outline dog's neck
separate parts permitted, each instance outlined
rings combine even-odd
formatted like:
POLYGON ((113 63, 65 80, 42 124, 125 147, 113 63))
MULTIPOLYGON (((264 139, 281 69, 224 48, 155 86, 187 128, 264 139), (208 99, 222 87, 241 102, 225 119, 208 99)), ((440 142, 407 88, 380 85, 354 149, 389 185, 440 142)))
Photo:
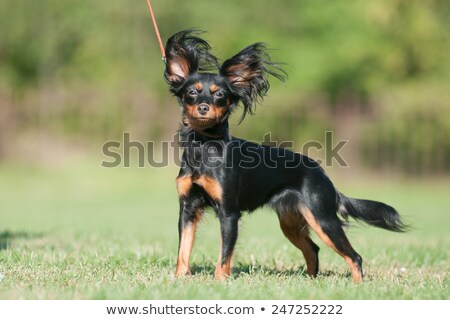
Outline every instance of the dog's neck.
MULTIPOLYGON (((183 151, 183 160, 184 166, 191 168, 187 171, 196 172, 201 175, 202 169, 217 165, 216 162, 209 164, 208 154, 215 154, 217 158, 223 156, 225 145, 231 140, 231 136, 229 134, 228 121, 226 121, 204 130, 194 130, 192 127, 185 123, 182 124, 179 131, 179 144, 183 151)), ((215 157, 213 161, 218 161, 215 157)))
POLYGON ((217 124, 212 127, 206 128, 205 129, 193 126, 183 119, 180 130, 180 141, 182 145, 187 142, 197 142, 204 143, 208 141, 215 140, 221 140, 226 141, 230 139, 228 119, 217 124))

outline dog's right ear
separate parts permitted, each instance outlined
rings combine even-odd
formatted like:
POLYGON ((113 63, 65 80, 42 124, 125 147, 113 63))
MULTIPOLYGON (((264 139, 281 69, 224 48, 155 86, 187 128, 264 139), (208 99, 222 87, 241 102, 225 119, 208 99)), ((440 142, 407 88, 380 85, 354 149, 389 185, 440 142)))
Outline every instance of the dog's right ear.
POLYGON ((198 71, 206 71, 218 66, 217 60, 210 52, 211 47, 206 41, 196 36, 204 32, 193 30, 186 30, 177 33, 168 39, 165 49, 166 57, 166 67, 164 75, 169 85, 172 92, 176 94, 177 91, 190 75, 198 71))

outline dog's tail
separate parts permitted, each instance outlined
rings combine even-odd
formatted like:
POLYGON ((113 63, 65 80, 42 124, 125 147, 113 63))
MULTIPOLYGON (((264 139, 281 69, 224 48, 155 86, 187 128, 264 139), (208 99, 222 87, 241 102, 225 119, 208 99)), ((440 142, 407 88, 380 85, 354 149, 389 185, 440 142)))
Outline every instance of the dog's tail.
POLYGON ((397 232, 405 232, 409 228, 401 219, 397 211, 392 207, 383 203, 375 201, 349 198, 337 191, 338 213, 345 217, 350 216, 355 219, 360 220, 370 225, 384 229, 397 232))

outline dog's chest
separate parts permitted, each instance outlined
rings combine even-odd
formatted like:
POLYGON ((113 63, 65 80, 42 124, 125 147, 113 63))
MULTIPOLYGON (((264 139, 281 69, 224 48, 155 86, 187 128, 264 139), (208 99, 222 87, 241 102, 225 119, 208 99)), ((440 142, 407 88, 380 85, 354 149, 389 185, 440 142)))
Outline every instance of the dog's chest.
POLYGON ((209 141, 205 143, 201 143, 195 141, 190 143, 184 151, 184 157, 186 162, 186 165, 196 172, 201 175, 206 172, 219 168, 225 165, 226 161, 226 154, 225 150, 224 143, 220 141, 209 141))

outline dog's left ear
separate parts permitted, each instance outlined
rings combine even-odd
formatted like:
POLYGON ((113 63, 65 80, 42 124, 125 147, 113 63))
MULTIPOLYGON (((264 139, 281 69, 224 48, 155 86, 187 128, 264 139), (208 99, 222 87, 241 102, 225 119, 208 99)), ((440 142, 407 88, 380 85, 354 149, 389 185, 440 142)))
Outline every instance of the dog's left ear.
POLYGON ((193 30, 186 30, 177 33, 168 39, 165 49, 166 57, 166 67, 164 75, 170 86, 171 91, 175 94, 189 76, 198 71, 208 70, 218 66, 217 60, 210 52, 211 47, 206 41, 196 36, 202 33, 201 31, 193 30))
POLYGON ((220 74, 227 78, 233 93, 237 98, 238 101, 242 101, 244 107, 244 111, 241 122, 247 113, 253 114, 255 103, 266 95, 270 87, 267 75, 272 75, 284 82, 287 75, 278 65, 270 60, 270 56, 267 54, 265 45, 261 43, 256 43, 245 48, 231 58, 225 61, 220 68, 220 74))

